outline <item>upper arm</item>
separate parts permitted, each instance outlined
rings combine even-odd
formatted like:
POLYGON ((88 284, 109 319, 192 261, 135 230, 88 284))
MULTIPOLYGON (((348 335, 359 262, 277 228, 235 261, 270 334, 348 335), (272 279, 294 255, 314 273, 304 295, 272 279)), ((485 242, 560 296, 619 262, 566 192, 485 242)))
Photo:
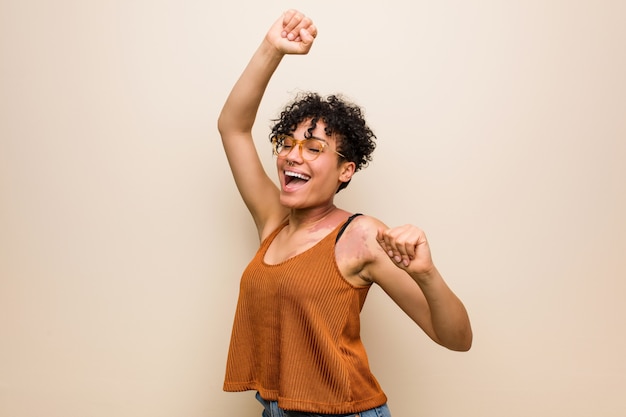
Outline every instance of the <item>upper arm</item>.
POLYGON ((278 224, 287 214, 286 209, 279 202, 279 189, 266 173, 259 157, 252 136, 249 132, 232 133, 221 132, 222 141, 229 165, 237 187, 242 198, 253 218, 260 235, 267 226, 271 228, 274 223, 278 224))

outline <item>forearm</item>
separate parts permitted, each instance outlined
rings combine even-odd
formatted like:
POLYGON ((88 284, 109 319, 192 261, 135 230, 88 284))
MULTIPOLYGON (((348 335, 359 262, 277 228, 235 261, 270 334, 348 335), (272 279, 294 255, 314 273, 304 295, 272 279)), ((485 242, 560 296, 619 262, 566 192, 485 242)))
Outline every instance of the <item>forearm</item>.
POLYGON ((261 100, 271 78, 285 54, 308 54, 318 30, 310 19, 295 10, 288 10, 274 23, 267 33, 262 42, 233 88, 223 108, 218 120, 218 128, 227 147, 230 138, 242 135, 248 136, 252 129, 261 100))
POLYGON ((264 39, 231 91, 223 107, 218 120, 218 128, 223 137, 228 134, 250 132, 254 123, 259 106, 268 84, 284 55, 264 39))
POLYGON ((426 299, 430 309, 432 326, 435 333, 440 344, 452 350, 465 351, 470 349, 473 336, 470 321, 466 310, 463 304, 447 285, 437 269, 433 267, 433 269, 426 274, 418 277, 413 277, 420 287, 426 299))

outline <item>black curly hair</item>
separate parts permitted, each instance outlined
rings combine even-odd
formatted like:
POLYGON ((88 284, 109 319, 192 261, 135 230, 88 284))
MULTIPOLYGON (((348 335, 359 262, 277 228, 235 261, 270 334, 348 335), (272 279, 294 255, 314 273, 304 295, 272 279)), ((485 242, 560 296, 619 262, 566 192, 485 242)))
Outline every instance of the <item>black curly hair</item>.
MULTIPOLYGON (((324 97, 312 92, 299 93, 295 98, 280 114, 279 118, 272 120, 275 124, 271 127, 270 140, 275 136, 292 134, 300 123, 306 120, 311 119, 308 131, 311 135, 320 120, 325 124, 325 133, 329 136, 334 134, 338 137, 337 146, 337 151, 343 155, 344 159, 356 163, 355 172, 367 166, 372 159, 372 154, 376 145, 374 141, 376 137, 373 132, 367 125, 360 107, 337 95, 331 95, 324 97)), ((349 181, 341 184, 337 192, 348 186, 349 181)))

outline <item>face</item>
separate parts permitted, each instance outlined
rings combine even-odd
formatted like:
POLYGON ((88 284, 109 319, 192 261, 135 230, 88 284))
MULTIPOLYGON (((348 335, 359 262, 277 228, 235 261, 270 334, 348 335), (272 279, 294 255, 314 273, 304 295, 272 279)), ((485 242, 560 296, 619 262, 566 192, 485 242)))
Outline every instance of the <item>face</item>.
MULTIPOLYGON (((281 189, 280 198, 282 203, 285 207, 304 209, 308 208, 321 207, 332 204, 334 196, 340 184, 349 180, 354 173, 355 163, 344 161, 334 151, 338 149, 335 137, 326 135, 324 122, 318 121, 316 128, 312 132, 312 136, 322 141, 326 144, 323 150, 315 160, 309 161, 301 156, 299 146, 293 146, 287 155, 277 157, 277 166, 281 189)), ((308 130, 311 123, 307 120, 300 124, 291 135, 294 139, 301 140, 310 137, 308 130)))

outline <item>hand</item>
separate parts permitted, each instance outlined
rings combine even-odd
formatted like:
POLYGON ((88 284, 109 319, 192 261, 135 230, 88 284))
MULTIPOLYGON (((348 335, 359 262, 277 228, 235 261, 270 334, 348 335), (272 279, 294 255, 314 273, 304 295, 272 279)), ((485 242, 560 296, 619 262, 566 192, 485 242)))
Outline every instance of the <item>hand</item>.
POLYGON ((266 40, 280 52, 286 54, 307 54, 309 51, 317 34, 317 29, 310 18, 295 10, 292 9, 287 11, 275 22, 266 35, 266 40))
POLYGON ((400 268, 406 271, 415 278, 422 275, 430 273, 434 268, 429 245, 424 232, 414 225, 406 225, 388 229, 378 228, 377 239, 379 244, 392 261, 400 268))

